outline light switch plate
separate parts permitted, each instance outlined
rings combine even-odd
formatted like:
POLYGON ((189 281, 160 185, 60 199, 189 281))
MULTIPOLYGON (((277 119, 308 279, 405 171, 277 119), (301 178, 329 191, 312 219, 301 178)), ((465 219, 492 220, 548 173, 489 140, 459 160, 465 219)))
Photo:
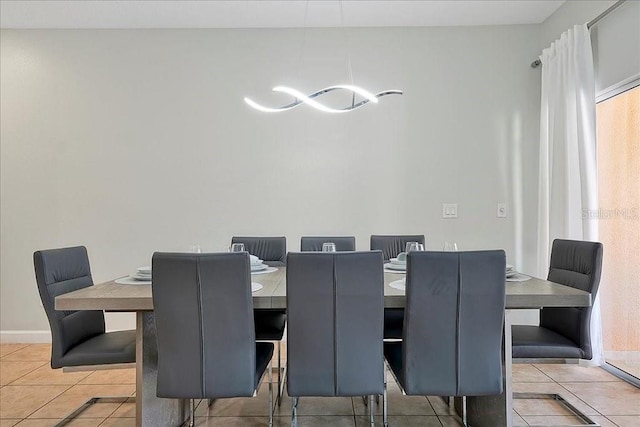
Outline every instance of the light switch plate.
POLYGON ((442 208, 442 217, 445 218, 449 219, 454 218, 458 218, 457 208, 457 204, 445 203, 443 203, 442 208))
POLYGON ((507 207, 506 203, 498 203, 497 206, 497 217, 502 218, 506 218, 507 216, 507 207))

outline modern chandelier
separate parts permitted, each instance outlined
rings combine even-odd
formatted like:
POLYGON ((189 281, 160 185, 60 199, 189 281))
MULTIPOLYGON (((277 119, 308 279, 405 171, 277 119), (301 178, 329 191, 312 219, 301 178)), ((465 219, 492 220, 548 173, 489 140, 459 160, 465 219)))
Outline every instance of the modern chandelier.
POLYGON ((376 104, 379 98, 383 96, 396 94, 401 95, 404 93, 400 90, 387 90, 374 94, 357 86, 351 85, 337 85, 325 88, 308 95, 305 95, 296 89, 284 86, 278 86, 271 89, 275 92, 287 93, 296 99, 289 104, 279 107, 273 108, 264 106, 259 104, 247 97, 243 98, 245 102, 252 107, 260 111, 267 112, 280 112, 292 109, 302 104, 305 104, 318 110, 329 113, 343 113, 351 111, 361 107, 370 102, 376 104), (351 105, 341 108, 331 108, 313 99, 321 95, 336 90, 345 90, 353 93, 351 105), (357 103, 355 99, 355 95, 360 95, 363 99, 357 103))
MULTIPOLYGON (((395 89, 384 90, 375 94, 371 92, 353 84, 353 78, 351 62, 348 47, 348 39, 347 42, 347 66, 351 82, 351 84, 341 84, 330 86, 307 95, 294 88, 286 86, 277 86, 272 89, 273 92, 286 93, 295 99, 290 103, 280 107, 269 107, 259 104, 248 97, 244 97, 245 103, 257 110, 271 113, 287 111, 292 109, 300 105, 305 104, 320 111, 328 113, 344 113, 355 110, 369 103, 377 104, 379 98, 388 95, 402 95, 404 91, 395 89), (322 95, 337 90, 342 90, 351 92, 351 104, 341 108, 335 108, 329 107, 317 101, 316 98, 322 95), (361 98, 356 103, 356 94, 361 98)), ((339 1, 340 7, 341 26, 344 35, 344 20, 342 4, 342 0, 339 1)), ((309 2, 307 0, 305 8, 304 26, 306 40, 306 24, 309 2)))

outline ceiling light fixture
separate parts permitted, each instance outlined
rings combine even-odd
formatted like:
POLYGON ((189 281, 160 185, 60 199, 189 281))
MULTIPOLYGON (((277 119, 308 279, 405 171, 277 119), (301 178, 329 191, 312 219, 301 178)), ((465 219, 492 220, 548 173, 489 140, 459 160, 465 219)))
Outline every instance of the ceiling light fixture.
MULTIPOLYGON (((287 86, 276 86, 271 91, 285 93, 294 97, 294 101, 281 107, 267 107, 260 104, 247 97, 244 98, 245 103, 257 110, 264 112, 283 112, 294 108, 302 104, 305 104, 318 110, 329 113, 343 113, 355 110, 369 103, 377 104, 380 97, 388 95, 403 95, 403 90, 385 90, 374 94, 360 87, 353 84, 353 76, 347 38, 347 65, 351 83, 331 86, 312 93, 307 96, 298 90, 287 86), (315 100, 319 96, 336 90, 344 90, 352 92, 351 101, 351 105, 343 108, 331 108, 315 100), (356 94, 363 98, 363 99, 356 103, 356 94)), ((339 1, 340 8, 341 26, 344 36, 344 18, 342 4, 342 0, 339 1)), ((306 24, 309 0, 306 1, 305 12, 304 25, 306 38, 306 24)))

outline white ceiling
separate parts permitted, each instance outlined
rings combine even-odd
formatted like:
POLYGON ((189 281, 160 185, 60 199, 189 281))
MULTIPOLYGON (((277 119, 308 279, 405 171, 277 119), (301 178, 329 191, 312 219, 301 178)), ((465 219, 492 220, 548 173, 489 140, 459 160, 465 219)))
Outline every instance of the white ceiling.
POLYGON ((566 0, 466 1, 342 1, 344 25, 341 20, 340 1, 241 1, 146 1, 94 0, 90 1, 44 0, 0 0, 0 27, 5 28, 264 28, 353 26, 357 27, 402 26, 456 26, 479 25, 537 24, 542 22, 563 4, 566 0), (305 24, 305 12, 308 6, 307 16, 305 24))

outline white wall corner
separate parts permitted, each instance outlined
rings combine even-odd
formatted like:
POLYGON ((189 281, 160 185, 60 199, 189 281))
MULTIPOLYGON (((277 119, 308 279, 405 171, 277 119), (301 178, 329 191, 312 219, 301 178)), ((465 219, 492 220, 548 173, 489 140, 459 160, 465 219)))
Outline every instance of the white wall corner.
POLYGON ((11 330, 2 330, 0 333, 0 343, 51 343, 51 333, 49 330, 33 331, 11 330))

